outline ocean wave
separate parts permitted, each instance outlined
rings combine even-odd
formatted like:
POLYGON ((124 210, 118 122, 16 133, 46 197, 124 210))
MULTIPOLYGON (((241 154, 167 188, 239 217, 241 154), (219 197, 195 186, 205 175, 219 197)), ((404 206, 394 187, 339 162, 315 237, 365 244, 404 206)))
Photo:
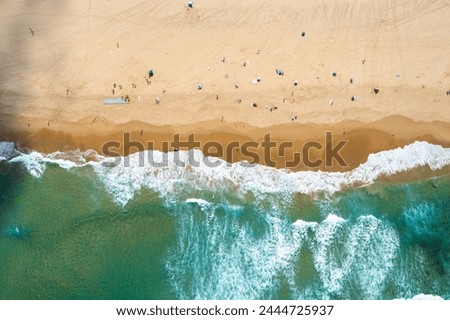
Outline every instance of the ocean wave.
MULTIPOLYGON (((46 164, 51 159, 45 157, 41 154, 37 152, 33 152, 29 154, 22 154, 8 161, 14 163, 21 163, 32 176, 39 178, 44 174, 46 168, 46 164)), ((63 164, 60 166, 64 168, 63 164)))
POLYGON ((297 193, 307 194, 317 192, 333 193, 353 185, 364 185, 372 183, 382 175, 391 175, 420 167, 427 166, 433 170, 438 170, 450 164, 450 149, 424 142, 415 142, 404 147, 369 155, 368 160, 353 170, 346 172, 334 172, 308 171, 294 172, 284 169, 277 169, 261 165, 249 166, 247 162, 230 164, 223 160, 205 156, 198 150, 165 153, 158 151, 146 151, 119 158, 108 158, 98 155, 92 150, 85 152, 74 151, 66 152, 56 152, 45 156, 36 152, 28 154, 22 153, 8 161, 22 163, 33 176, 38 177, 44 174, 47 162, 56 164, 63 168, 68 169, 80 166, 91 165, 117 204, 124 207, 142 188, 154 190, 164 196, 175 193, 182 187, 188 185, 190 188, 217 191, 228 188, 242 194, 250 192, 256 195, 262 195, 268 193, 284 193, 290 195, 297 193), (166 160, 167 165, 161 166, 153 165, 146 159, 153 159, 153 163, 162 163, 166 160), (216 166, 206 166, 205 161, 214 162, 216 166), (199 166, 189 165, 194 161, 199 162, 199 166), (181 161, 185 165, 178 165, 181 161), (120 161, 119 165, 113 164, 120 161))
POLYGON ((372 183, 379 177, 383 175, 391 175, 423 166, 428 166, 434 171, 450 164, 450 148, 445 148, 425 142, 416 142, 401 148, 385 151, 370 155, 367 161, 351 171, 345 172, 319 172, 308 171, 294 172, 284 169, 277 169, 261 165, 249 166, 238 163, 231 164, 219 159, 206 157, 208 161, 216 161, 219 165, 210 167, 203 164, 205 157, 200 151, 196 150, 166 154, 156 151, 146 155, 142 154, 134 154, 121 159, 123 164, 126 160, 127 166, 120 165, 111 167, 102 162, 93 164, 96 173, 105 184, 106 188, 114 197, 115 202, 124 207, 140 190, 145 188, 157 191, 164 196, 175 194, 184 186, 197 190, 208 190, 217 191, 228 189, 243 195, 250 192, 257 196, 269 193, 282 193, 289 195, 296 193, 307 194, 317 192, 333 193, 353 185, 364 185, 372 183), (168 166, 160 167, 152 166, 144 161, 149 155, 155 162, 161 163, 166 156, 168 166), (176 161, 188 163, 193 160, 197 161, 201 166, 192 166, 188 164, 181 166, 177 165, 176 161))
POLYGON ((311 230, 313 235, 307 243, 313 255, 313 263, 319 275, 321 286, 324 290, 321 299, 330 299, 334 295, 342 297, 349 293, 346 288, 351 285, 354 290, 359 290, 366 299, 376 299, 381 297, 387 279, 393 267, 399 251, 399 236, 391 225, 370 215, 359 216, 355 221, 350 222, 334 214, 330 214, 320 223, 297 220, 293 225, 311 230))
POLYGON ((310 222, 298 219, 295 223, 289 223, 284 214, 274 209, 268 212, 262 210, 257 221, 265 226, 262 234, 255 235, 249 225, 229 215, 217 215, 217 204, 212 206, 187 209, 178 205, 178 244, 169 254, 166 266, 171 279, 171 284, 180 299, 266 299, 271 297, 279 287, 281 279, 285 279, 295 299, 328 299, 337 297, 351 299, 359 294, 365 299, 380 299, 392 273, 394 265, 398 261, 400 240, 397 233, 389 222, 380 220, 370 215, 359 216, 355 221, 347 220, 335 215, 329 215, 321 222, 310 222), (309 273, 310 281, 297 275, 299 265, 307 266, 307 262, 300 262, 300 253, 311 252, 313 266, 317 273, 317 278, 309 273), (205 244, 204 238, 209 239, 205 244))
POLYGON ((36 178, 40 178, 45 172, 47 164, 54 164, 64 169, 69 170, 73 168, 85 166, 92 163, 98 163, 106 160, 106 158, 98 154, 93 150, 87 150, 83 152, 79 151, 80 150, 59 151, 45 155, 38 152, 25 153, 14 150, 14 154, 8 158, 9 157, 0 156, 0 161, 7 161, 11 163, 20 163, 30 174, 36 178))
POLYGON ((0 142, 0 161, 4 161, 5 160, 10 159, 18 155, 17 151, 14 148, 14 143, 6 141, 2 141, 4 142, 0 142))
POLYGON ((179 299, 260 299, 264 297, 277 287, 279 282, 278 275, 285 273, 290 274, 293 282, 293 262, 296 258, 306 236, 306 230, 294 228, 280 211, 275 208, 269 212, 261 213, 258 220, 264 230, 257 236, 252 232, 254 221, 250 222, 244 217, 237 218, 233 215, 219 215, 221 205, 207 202, 208 206, 200 205, 195 207, 188 204, 196 203, 205 204, 202 200, 196 199, 185 204, 175 205, 174 209, 177 213, 177 246, 170 250, 166 263, 166 267, 170 277, 172 286, 179 299))
POLYGON ((185 203, 195 203, 201 206, 207 205, 211 204, 209 202, 203 199, 191 198, 187 199, 186 199, 185 203))

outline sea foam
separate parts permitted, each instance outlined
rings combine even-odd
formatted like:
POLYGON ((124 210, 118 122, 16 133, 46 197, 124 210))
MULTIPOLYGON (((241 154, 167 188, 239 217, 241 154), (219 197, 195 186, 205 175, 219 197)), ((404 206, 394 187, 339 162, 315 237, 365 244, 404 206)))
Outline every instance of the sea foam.
POLYGON ((17 151, 14 148, 14 143, 5 141, 6 142, 0 142, 0 161, 7 160, 12 158, 18 155, 17 151))
POLYGON ((349 221, 330 213, 322 222, 306 222, 298 219, 293 225, 313 232, 305 242, 311 251, 315 269, 318 273, 323 290, 321 299, 329 299, 333 295, 344 297, 349 294, 350 283, 353 290, 359 290, 365 299, 376 299, 381 297, 387 278, 393 267, 399 251, 399 237, 394 228, 390 224, 371 215, 364 215, 359 217, 354 221, 349 221))
POLYGON ((370 155, 367 161, 351 171, 345 172, 316 172, 310 171, 294 172, 284 169, 277 169, 261 165, 250 166, 239 163, 230 164, 222 160, 206 157, 210 161, 216 161, 219 165, 211 167, 204 164, 204 156, 199 150, 181 151, 176 154, 180 161, 188 163, 189 158, 199 162, 201 166, 180 166, 175 163, 175 153, 164 154, 158 151, 151 152, 155 162, 161 162, 164 156, 168 156, 168 165, 163 167, 156 167, 142 161, 147 156, 142 154, 134 154, 121 159, 123 164, 126 159, 128 166, 119 165, 114 167, 105 166, 105 162, 93 163, 95 171, 105 184, 106 188, 114 197, 116 203, 124 207, 141 189, 146 188, 154 190, 165 196, 176 193, 184 186, 188 186, 193 189, 219 191, 225 188, 231 189, 239 194, 245 194, 250 192, 257 196, 262 196, 267 193, 282 193, 289 195, 296 193, 308 194, 312 192, 333 193, 353 185, 365 185, 373 182, 382 175, 391 175, 423 166, 428 166, 434 171, 450 164, 450 150, 437 145, 433 145, 426 142, 416 142, 401 148, 385 151, 370 155))
POLYGON ((249 166, 247 162, 230 164, 220 159, 205 156, 198 150, 165 153, 158 151, 146 151, 119 158, 108 158, 100 156, 91 151, 86 153, 76 152, 57 152, 45 156, 36 152, 28 154, 19 153, 11 162, 21 162, 32 175, 38 178, 42 176, 48 163, 56 164, 63 168, 69 169, 90 164, 118 205, 125 206, 141 189, 146 188, 159 192, 162 196, 175 193, 184 186, 196 189, 217 191, 225 188, 232 189, 241 195, 250 192, 258 196, 266 193, 305 194, 316 192, 333 193, 353 185, 365 185, 373 182, 382 175, 391 175, 427 165, 434 171, 450 164, 450 149, 424 142, 415 142, 404 147, 369 155, 368 160, 353 170, 345 172, 334 172, 308 171, 294 172, 284 169, 277 169, 261 165, 249 166), (168 165, 158 166, 149 163, 149 158, 156 163, 162 163, 166 157, 168 165), (205 160, 216 163, 215 167, 206 165, 205 160), (190 165, 193 159, 198 162, 199 166, 190 165), (114 162, 120 163, 114 167, 114 162), (180 162, 186 163, 180 166, 180 162))
POLYGON ((59 151, 45 155, 38 152, 24 153, 14 150, 14 154, 9 159, 5 157, 0 156, 0 161, 8 160, 11 163, 21 163, 30 174, 36 178, 40 178, 45 172, 47 164, 54 164, 64 169, 69 170, 73 168, 85 166, 93 162, 97 162, 104 161, 106 158, 99 155, 93 150, 87 150, 83 152, 76 150, 67 151, 63 152, 59 151))
POLYGON ((202 199, 187 199, 184 204, 174 205, 173 209, 177 218, 177 236, 178 240, 176 246, 169 251, 166 266, 173 288, 178 298, 185 299, 261 299, 266 294, 278 286, 278 276, 285 273, 289 273, 291 279, 295 278, 293 268, 295 260, 306 236, 307 229, 301 230, 293 227, 283 214, 275 208, 269 212, 259 215, 255 222, 249 223, 244 216, 237 217, 229 214, 218 214, 222 204, 218 203, 209 203, 202 199), (252 231, 255 223, 261 223, 265 231, 256 236, 252 231))

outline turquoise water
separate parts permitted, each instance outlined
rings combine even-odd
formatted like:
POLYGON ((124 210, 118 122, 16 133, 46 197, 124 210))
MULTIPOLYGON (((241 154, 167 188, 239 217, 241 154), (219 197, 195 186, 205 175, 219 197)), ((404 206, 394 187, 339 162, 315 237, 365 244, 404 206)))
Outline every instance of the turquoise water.
POLYGON ((421 293, 450 298, 450 175, 405 183, 388 183, 379 181, 364 187, 355 187, 331 194, 317 193, 305 195, 299 193, 269 192, 258 195, 251 192, 237 193, 233 187, 225 184, 220 189, 180 184, 176 190, 168 193, 149 188, 140 188, 126 205, 119 205, 100 177, 91 166, 63 169, 54 164, 48 164, 44 173, 38 178, 31 175, 18 163, 0 162, 0 299, 381 299, 410 298, 421 293))

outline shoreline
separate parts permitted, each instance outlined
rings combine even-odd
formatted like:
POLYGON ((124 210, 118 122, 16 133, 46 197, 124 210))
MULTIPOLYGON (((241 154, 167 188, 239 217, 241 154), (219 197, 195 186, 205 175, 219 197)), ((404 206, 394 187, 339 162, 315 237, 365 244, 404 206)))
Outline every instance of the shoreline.
POLYGON ((20 162, 24 164, 24 169, 35 178, 41 178, 46 170, 47 164, 56 164, 59 168, 68 170, 91 165, 98 176, 102 176, 112 183, 112 189, 125 187, 124 195, 118 198, 117 203, 124 206, 129 202, 128 196, 133 193, 129 187, 121 185, 123 176, 134 179, 138 186, 146 185, 146 181, 155 187, 174 184, 179 180, 194 181, 206 186, 214 186, 216 179, 225 183, 231 179, 234 187, 252 190, 259 186, 263 189, 294 192, 311 197, 315 194, 333 194, 356 188, 367 188, 368 193, 376 193, 380 185, 390 184, 394 185, 414 183, 422 181, 426 182, 430 190, 440 188, 440 182, 434 179, 450 176, 449 148, 443 149, 438 145, 415 142, 399 148, 392 149, 370 154, 370 158, 356 167, 348 170, 332 170, 335 166, 324 170, 313 168, 293 168, 273 167, 261 162, 256 167, 236 162, 230 167, 227 162, 218 162, 213 158, 204 157, 201 151, 188 155, 184 150, 178 157, 176 152, 170 151, 166 156, 158 152, 154 155, 132 152, 129 159, 113 159, 98 158, 92 149, 83 154, 69 147, 54 153, 44 154, 30 150, 18 150, 18 161, 13 156, 10 160, 0 157, 0 162, 20 162), (115 186, 116 178, 120 180, 115 186), (224 171, 225 167, 231 169, 224 171))
POLYGON ((32 128, 25 131, 4 125, 7 129, 0 129, 0 139, 14 142, 18 147, 49 154, 56 151, 78 150, 83 151, 91 149, 102 155, 125 155, 149 149, 168 152, 174 149, 168 144, 163 146, 163 142, 173 142, 175 134, 180 133, 180 141, 187 141, 189 134, 195 134, 195 141, 199 143, 204 154, 218 157, 229 162, 247 161, 277 168, 287 168, 293 171, 314 171, 341 172, 350 171, 366 161, 369 154, 405 146, 415 141, 423 141, 449 148, 450 140, 444 137, 450 137, 450 129, 447 123, 439 122, 416 122, 401 116, 384 118, 374 123, 362 123, 354 121, 346 121, 341 123, 325 125, 293 123, 262 128, 251 126, 245 123, 229 123, 218 121, 206 121, 193 124, 177 126, 157 126, 137 121, 103 127, 94 121, 89 124, 71 123, 64 123, 32 130, 37 122, 43 122, 43 119, 22 119, 33 123, 32 128), (348 166, 339 164, 336 158, 327 164, 326 158, 327 142, 326 132, 331 132, 333 136, 331 143, 333 148, 343 141, 347 141, 337 152, 348 166), (260 143, 269 132, 277 148, 270 149, 270 158, 260 143), (110 148, 115 154, 107 154, 102 147, 107 141, 115 141, 122 144, 119 148, 110 148), (129 134, 129 141, 134 145, 143 144, 144 150, 134 147, 123 150, 124 133, 129 134), (212 141, 219 143, 223 148, 222 155, 218 155, 214 147, 205 151, 205 143, 212 141), (305 163, 304 145, 309 142, 315 145, 307 150, 309 163, 305 163), (244 150, 240 148, 246 144, 258 142, 258 146, 244 150), (293 166, 294 153, 299 153, 300 161, 297 165, 293 166), (280 150, 279 145, 291 141, 291 147, 280 150), (248 156, 248 150, 252 151, 259 156, 259 160, 248 156), (324 162, 319 165, 310 163, 318 160, 324 162), (232 143, 240 144, 233 147, 232 143), (154 146, 149 146, 149 141, 154 146))

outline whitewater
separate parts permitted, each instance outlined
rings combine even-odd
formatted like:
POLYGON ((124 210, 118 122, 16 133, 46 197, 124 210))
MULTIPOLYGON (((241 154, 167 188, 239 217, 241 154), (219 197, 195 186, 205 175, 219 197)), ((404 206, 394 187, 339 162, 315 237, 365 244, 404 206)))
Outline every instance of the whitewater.
POLYGON ((219 159, 206 157, 198 150, 164 153, 157 151, 131 154, 127 157, 115 158, 102 157, 91 150, 57 152, 45 155, 37 152, 26 153, 15 150, 13 143, 0 143, 0 252, 1 298, 16 298, 153 299, 448 299, 450 295, 450 262, 449 257, 450 235, 450 178, 445 174, 416 181, 388 183, 379 178, 424 167, 438 170, 450 165, 450 149, 424 142, 415 142, 407 146, 370 155, 365 163, 348 172, 295 172, 242 162, 231 164, 219 159), (145 160, 150 157, 157 163, 167 158, 167 166, 154 166, 145 160), (218 163, 215 167, 205 165, 205 160, 218 163), (177 159, 186 165, 177 165, 177 159))
MULTIPOLYGON (((157 191, 162 195, 169 195, 175 191, 177 184, 189 184, 195 188, 221 189, 225 186, 233 188, 239 193, 253 192, 258 195, 262 195, 266 193, 280 193, 291 194, 298 193, 307 194, 317 192, 334 193, 346 187, 357 185, 366 185, 372 183, 381 176, 388 176, 420 167, 428 166, 431 170, 438 170, 450 164, 450 148, 445 148, 425 142, 415 142, 402 148, 398 148, 369 155, 367 161, 353 170, 346 172, 316 172, 310 171, 292 172, 286 169, 277 169, 260 165, 251 165, 246 162, 242 162, 230 164, 223 160, 207 157, 212 162, 220 163, 214 167, 210 167, 204 164, 204 155, 198 150, 182 151, 166 153, 158 151, 146 151, 129 155, 120 159, 103 157, 90 150, 83 152, 78 151, 58 152, 46 155, 36 152, 26 154, 20 153, 8 161, 22 163, 31 175, 38 178, 44 174, 47 164, 55 164, 67 170, 77 167, 91 165, 110 194, 114 197, 114 201, 121 206, 125 206, 142 187, 157 191), (167 167, 152 166, 149 162, 143 160, 152 158, 155 163, 162 163, 166 157, 167 167), (201 165, 192 167, 193 160, 201 165), (177 165, 183 161, 184 166, 177 165), (85 160, 90 158, 96 161, 85 160), (122 165, 127 162, 127 166, 122 165)), ((6 160, 0 146, 0 159, 6 160)))

